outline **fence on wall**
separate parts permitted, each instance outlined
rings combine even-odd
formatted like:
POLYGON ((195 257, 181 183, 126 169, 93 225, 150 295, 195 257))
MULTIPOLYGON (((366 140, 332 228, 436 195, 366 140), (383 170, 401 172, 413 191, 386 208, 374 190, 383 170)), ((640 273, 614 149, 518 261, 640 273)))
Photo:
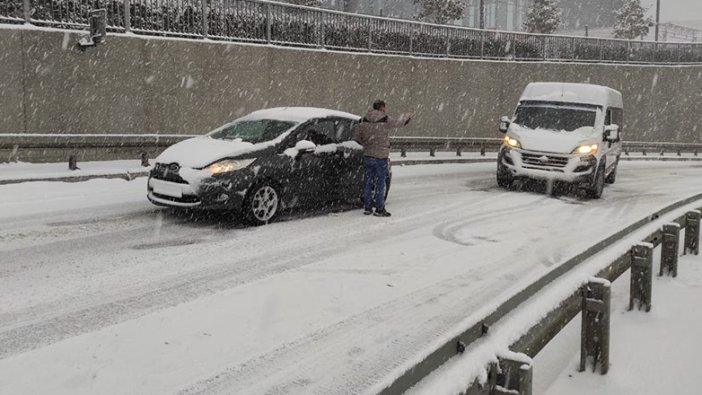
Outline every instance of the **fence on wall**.
POLYGON ((30 23, 34 25, 73 29, 87 27, 90 10, 106 9, 108 30, 115 32, 130 32, 138 34, 184 37, 281 45, 422 56, 501 60, 681 64, 702 63, 702 44, 688 43, 663 43, 483 30, 361 15, 262 0, 0 0, 0 23, 30 23))

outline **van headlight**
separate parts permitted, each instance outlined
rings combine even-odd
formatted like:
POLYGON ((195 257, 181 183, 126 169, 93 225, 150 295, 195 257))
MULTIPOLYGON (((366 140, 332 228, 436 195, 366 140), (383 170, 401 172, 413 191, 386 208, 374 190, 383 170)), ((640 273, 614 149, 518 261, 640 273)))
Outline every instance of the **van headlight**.
POLYGON ((206 167, 205 170, 208 170, 212 175, 227 172, 231 172, 245 168, 255 161, 255 159, 244 159, 242 160, 224 160, 216 162, 206 167))
POLYGON ((520 142, 516 138, 509 136, 505 136, 504 140, 503 141, 504 144, 510 147, 517 148, 521 148, 521 146, 520 142))
POLYGON ((582 145, 578 147, 572 152, 573 154, 588 155, 594 155, 597 153, 598 149, 598 145, 596 144, 585 144, 587 145, 582 145))

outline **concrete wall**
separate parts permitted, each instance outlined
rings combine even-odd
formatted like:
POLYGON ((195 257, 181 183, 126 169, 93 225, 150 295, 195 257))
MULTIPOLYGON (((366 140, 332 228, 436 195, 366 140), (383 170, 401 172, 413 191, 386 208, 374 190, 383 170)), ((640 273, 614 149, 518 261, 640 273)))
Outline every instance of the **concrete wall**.
POLYGON ((511 113, 524 86, 531 81, 561 81, 598 83, 621 90, 625 98, 625 136, 626 140, 702 142, 702 66, 682 66, 677 67, 466 61, 339 53, 260 46, 110 35, 106 44, 81 52, 74 47, 80 35, 68 32, 0 28, 0 133, 138 133, 200 134, 241 115, 265 107, 295 105, 327 107, 362 114, 373 99, 385 98, 390 114, 416 110, 416 119, 398 135, 499 137, 496 127, 499 116, 511 113))

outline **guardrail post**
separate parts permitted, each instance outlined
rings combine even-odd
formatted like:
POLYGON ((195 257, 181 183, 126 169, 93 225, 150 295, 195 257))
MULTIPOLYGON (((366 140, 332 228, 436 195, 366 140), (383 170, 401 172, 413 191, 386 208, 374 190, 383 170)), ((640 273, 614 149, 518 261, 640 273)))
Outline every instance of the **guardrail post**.
POLYGON ((485 31, 481 31, 480 34, 481 38, 480 53, 480 59, 484 59, 484 55, 485 39, 485 31))
POLYGON ((462 151, 461 147, 458 147, 456 150, 456 156, 460 157, 461 155, 462 157, 462 151))
POLYGON ((436 151, 436 149, 432 148, 431 148, 429 153, 431 157, 435 157, 436 151))
POLYGON ((69 170, 76 171, 74 170, 79 170, 79 168, 77 165, 77 160, 75 155, 69 155, 68 164, 68 165, 69 170))
POLYGON ((651 306, 652 282, 652 267, 653 245, 649 243, 641 243, 632 247, 630 292, 630 299, 629 310, 634 310, 635 301, 638 301, 638 305, 639 311, 645 305, 646 312, 650 312, 651 306))
POLYGON ((626 147, 624 150, 624 152, 625 156, 629 156, 629 151, 626 147))
POLYGON ((123 1, 124 13, 124 24, 125 32, 129 32, 131 29, 131 19, 130 21, 131 13, 130 6, 131 0, 125 0, 123 1))
POLYGON ((450 28, 447 27, 446 30, 446 57, 450 57, 450 28))
POLYGON ((507 358, 499 358, 498 364, 492 364, 488 380, 488 393, 491 395, 516 395, 532 395, 533 365, 529 358, 525 356, 523 360, 507 358))
POLYGON ((203 34, 203 38, 206 39, 208 38, 208 24, 207 5, 207 1, 209 0, 201 0, 201 8, 202 22, 203 34))
POLYGON ((671 223, 663 225, 662 232, 661 264, 660 269, 659 276, 663 276, 666 271, 670 275, 677 278, 679 241, 680 231, 680 225, 676 223, 671 223))
POLYGON ((699 210, 695 210, 687 213, 686 216, 685 241, 684 250, 684 255, 688 253, 696 255, 699 255, 700 224, 700 220, 702 215, 699 210))
POLYGON ((405 157, 407 156, 407 152, 406 148, 401 148, 401 157, 405 157))
POLYGON ((604 375, 608 372, 609 364, 610 325, 611 289, 609 281, 602 279, 594 279, 582 288, 582 297, 581 306, 582 310, 581 341, 581 350, 579 371, 582 372, 586 370, 587 361, 592 361, 593 372, 596 371, 598 363, 600 368, 600 373, 604 375))
POLYGON ((642 149, 642 156, 647 156, 646 150, 644 149, 642 149))
POLYGON ((372 52, 372 26, 373 20, 369 20, 368 31, 368 51, 371 52, 372 52))
POLYGON ((31 23, 31 7, 30 0, 24 0, 23 3, 23 11, 24 23, 29 24, 31 23))
POLYGON ((266 10, 265 8, 266 14, 266 43, 270 44, 272 39, 272 32, 271 11, 271 4, 267 3, 265 4, 266 10))
POLYGON ((414 25, 410 25, 409 38, 409 55, 412 56, 413 52, 414 33, 414 25))
POLYGON ((320 17, 320 36, 318 41, 319 45, 321 48, 325 48, 325 26, 324 19, 325 13, 321 12, 319 13, 320 17))
POLYGON ((480 154, 481 156, 485 156, 486 152, 485 146, 481 144, 480 150, 480 154))
POLYGON ((664 156, 665 154, 665 149, 662 149, 660 153, 660 156, 664 156))
POLYGON ((142 167, 146 167, 150 166, 148 155, 146 152, 142 152, 141 155, 141 165, 142 167))

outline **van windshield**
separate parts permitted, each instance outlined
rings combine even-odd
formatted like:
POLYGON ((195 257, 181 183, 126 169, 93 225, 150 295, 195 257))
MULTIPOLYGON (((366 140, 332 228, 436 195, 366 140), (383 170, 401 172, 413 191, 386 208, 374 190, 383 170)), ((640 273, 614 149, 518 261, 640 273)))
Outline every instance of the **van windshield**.
POLYGON ((279 136, 284 132, 296 125, 291 122, 276 120, 270 120, 262 119, 260 120, 255 120, 237 121, 223 126, 209 133, 209 137, 216 139, 229 140, 241 140, 245 142, 258 143, 273 140, 279 136))
POLYGON ((526 106, 522 105, 517 108, 515 123, 522 126, 532 129, 543 129, 561 131, 574 131, 583 127, 594 127, 597 114, 595 108, 582 108, 551 106, 526 106))

